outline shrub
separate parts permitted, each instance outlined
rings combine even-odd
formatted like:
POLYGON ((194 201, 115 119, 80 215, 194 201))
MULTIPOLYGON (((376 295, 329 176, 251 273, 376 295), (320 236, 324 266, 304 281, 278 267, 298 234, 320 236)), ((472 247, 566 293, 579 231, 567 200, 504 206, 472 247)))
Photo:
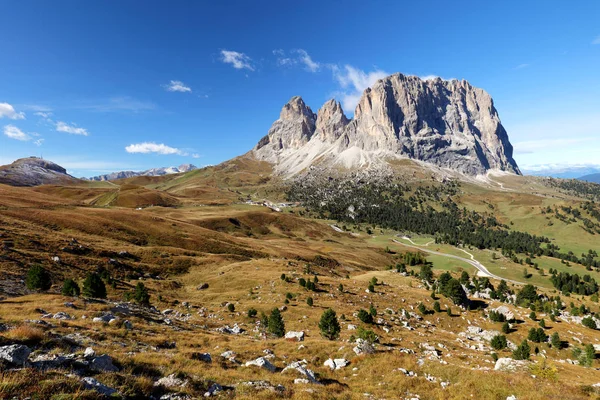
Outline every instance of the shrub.
POLYGON ((26 285, 28 289, 33 290, 40 290, 44 291, 49 290, 52 284, 51 281, 51 277, 48 271, 39 265, 33 265, 29 270, 26 277, 26 285))
POLYGON ((232 313, 235 312, 235 305, 232 303, 228 303, 227 306, 228 311, 232 313))
POLYGON ((510 333, 510 324, 508 322, 504 322, 501 329, 504 334, 506 334, 510 333))
POLYGON ((149 305, 150 303, 150 296, 147 289, 143 283, 142 282, 138 282, 135 289, 134 293, 133 298, 137 303, 145 305, 149 305))
POLYGON ((282 281, 286 281, 286 276, 283 272, 280 277, 280 278, 282 281))
POLYGON ((534 322, 537 318, 537 316, 535 312, 535 311, 532 311, 529 316, 529 318, 533 320, 534 322))
POLYGON ((358 317, 360 321, 364 323, 371 324, 373 323, 373 317, 370 313, 363 309, 362 309, 358 311, 358 317))
POLYGON ((84 281, 83 286, 83 292, 84 296, 94 298, 106 298, 106 288, 104 283, 100 277, 97 273, 89 273, 84 281))
POLYGON ((535 343, 542 343, 547 341, 548 337, 545 333, 543 328, 531 328, 528 335, 528 339, 535 343))
POLYGON ((376 292, 375 291, 374 285, 373 284, 369 284, 368 287, 368 291, 372 293, 376 292))
POLYGON ((501 350, 507 347, 507 341, 506 336, 502 335, 495 335, 490 342, 491 347, 495 350, 501 350))
POLYGON ((272 334, 277 337, 283 337, 285 334, 285 327, 283 319, 280 312, 277 308, 274 308, 271 313, 268 320, 268 331, 272 334))
POLYGON ((330 308, 325 311, 322 315, 319 324, 319 328, 322 336, 330 340, 334 340, 338 338, 341 330, 335 311, 330 308))
POLYGON ((521 289, 517 295, 516 302, 519 305, 523 306, 527 306, 531 303, 537 300, 538 296, 536 288, 532 284, 527 284, 521 289))
POLYGON ((72 279, 69 278, 64 281, 62 289, 62 294, 65 296, 71 296, 75 297, 80 295, 80 288, 78 284, 72 279))
POLYGON ((379 338, 372 330, 364 329, 363 327, 359 327, 357 331, 357 334, 360 339, 362 339, 371 344, 378 342, 379 338))
POLYGON ((545 329, 546 327, 545 322, 546 321, 542 318, 539 323, 539 325, 540 327, 545 329))
POLYGON ((305 288, 311 291, 315 291, 316 289, 316 284, 309 279, 306 283, 306 284, 305 288))
POLYGON ((302 287, 306 287, 306 280, 304 278, 300 278, 299 281, 299 285, 302 287))
POLYGON ((597 327, 596 323, 593 318, 592 318, 588 316, 582 319, 582 325, 591 329, 597 329, 597 327))
POLYGON ((420 267, 419 278, 427 282, 431 282, 433 279, 433 272, 431 266, 427 264, 425 264, 420 267))
POLYGON ((468 305, 468 299, 466 294, 462 286, 458 280, 451 278, 442 290, 442 294, 451 299, 455 305, 468 305))
POLYGON ((527 340, 523 340, 523 341, 513 352, 513 359, 518 360, 528 360, 530 356, 530 352, 531 350, 527 340))
POLYGON ((13 340, 29 344, 36 344, 40 342, 44 339, 45 335, 44 331, 39 328, 26 325, 20 325, 22 326, 15 327, 6 332, 6 337, 13 340))
POLYGON ((256 317, 257 313, 257 310, 253 308, 250 308, 247 312, 247 314, 249 318, 253 318, 256 317))
POLYGON ((308 297, 306 301, 308 306, 312 307, 314 303, 313 299, 312 297, 308 297))
POLYGON ((506 320, 506 319, 505 315, 499 312, 497 312, 493 310, 492 309, 489 313, 489 319, 494 322, 505 322, 506 320))
POLYGON ((433 307, 434 311, 439 313, 441 310, 440 303, 437 301, 435 301, 433 305, 433 307))
POLYGON ((374 317, 377 315, 377 311, 373 304, 371 304, 369 310, 370 315, 374 317))
POLYGON ((286 294, 286 299, 290 299, 289 300, 293 299, 293 297, 292 293, 288 292, 286 294))
POLYGON ((562 347, 562 342, 558 333, 559 332, 554 332, 551 337, 551 345, 558 350, 560 350, 562 347))
POLYGON ((418 308, 418 310, 421 314, 425 315, 427 313, 427 309, 425 305, 423 303, 419 303, 418 308))
POLYGON ((374 286, 377 285, 378 281, 379 280, 375 277, 373 277, 370 282, 370 284, 374 286))
POLYGON ((314 277, 314 280, 313 280, 315 284, 319 282, 318 277, 316 274, 314 277))
POLYGON ((343 284, 340 283, 338 287, 338 291, 342 293, 344 292, 344 288, 343 284))
POLYGON ((452 317, 452 311, 450 306, 448 306, 446 310, 448 316, 451 317, 452 317))

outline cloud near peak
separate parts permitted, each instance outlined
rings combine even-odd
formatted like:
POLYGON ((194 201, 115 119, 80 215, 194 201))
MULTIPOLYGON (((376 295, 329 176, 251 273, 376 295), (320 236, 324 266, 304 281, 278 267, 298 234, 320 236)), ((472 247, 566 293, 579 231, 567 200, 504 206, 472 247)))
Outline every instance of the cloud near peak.
POLYGON ((380 69, 369 72, 363 71, 350 65, 344 65, 343 69, 337 66, 331 67, 335 78, 343 89, 339 94, 344 110, 351 111, 353 112, 357 105, 364 90, 371 86, 380 79, 384 78, 390 74, 380 69))
POLYGON ((135 154, 135 153, 148 154, 152 153, 164 155, 180 155, 184 156, 188 154, 180 149, 168 146, 164 144, 159 144, 152 142, 144 142, 142 143, 132 144, 126 147, 125 149, 128 153, 135 154))

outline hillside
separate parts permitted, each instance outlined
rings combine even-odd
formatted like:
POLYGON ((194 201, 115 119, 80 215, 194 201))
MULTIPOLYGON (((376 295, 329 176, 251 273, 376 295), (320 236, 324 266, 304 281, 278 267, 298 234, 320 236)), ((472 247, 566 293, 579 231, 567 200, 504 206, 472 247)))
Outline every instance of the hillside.
POLYGON ((594 285, 556 290, 553 276, 577 275, 582 282, 600 282, 598 266, 600 211, 577 187, 541 178, 494 173, 474 178, 404 159, 392 165, 394 175, 337 176, 305 175, 302 179, 283 181, 273 173, 270 164, 244 156, 223 164, 178 175, 127 178, 97 187, 46 185, 34 188, 0 186, 0 290, 5 298, 0 304, 0 346, 22 344, 31 350, 32 369, 7 371, 1 378, 3 398, 77 392, 83 399, 114 391, 124 398, 174 396, 256 398, 365 398, 422 398, 543 399, 554 398, 559 385, 561 398, 586 399, 594 396, 599 379, 593 372, 598 362, 573 353, 589 344, 600 345, 598 331, 582 325, 582 316, 593 317, 599 310, 594 285), (445 211, 461 224, 472 223, 475 230, 521 232, 548 238, 554 250, 549 254, 543 241, 538 249, 502 248, 455 243, 439 233, 452 234, 452 225, 438 224, 435 235, 426 232, 427 223, 398 225, 392 217, 377 223, 374 217, 390 208, 396 215, 399 206, 416 219, 425 208, 431 218, 445 211), (60 295, 64 279, 74 279, 82 289, 86 275, 98 271, 107 287, 107 300, 60 295), (529 361, 512 361, 513 350, 543 324, 548 338, 557 333, 561 346, 530 341, 529 361), (31 290, 24 284, 29 270, 37 263, 50 273, 52 285, 48 291, 31 290), (326 309, 333 308, 341 327, 339 338, 330 341, 319 332, 319 320, 326 309), (261 315, 268 314, 279 307, 289 338, 276 338, 261 315), (446 272, 463 281, 469 304, 445 290, 446 272), (491 311, 499 308, 515 315, 506 333, 491 311), (528 282, 538 287, 529 307, 516 296, 528 282), (148 290, 150 306, 139 305, 132 296, 140 282, 148 290), (493 350, 490 339, 505 334, 508 348, 493 350), (378 213, 364 212, 363 204, 378 203, 378 213), (359 319, 360 309, 373 312, 373 321, 359 319), (481 276, 480 264, 490 276, 481 276), (495 276, 509 281, 505 287, 495 276), (61 371, 75 371, 82 378, 61 371), (352 207, 355 218, 346 217, 352 207))

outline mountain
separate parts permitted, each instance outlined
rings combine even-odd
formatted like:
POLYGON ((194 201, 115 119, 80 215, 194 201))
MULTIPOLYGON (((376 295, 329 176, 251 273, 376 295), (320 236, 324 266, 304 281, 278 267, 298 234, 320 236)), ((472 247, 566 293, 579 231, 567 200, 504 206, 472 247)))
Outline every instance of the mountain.
POLYGON ((197 169, 197 167, 191 164, 183 164, 178 167, 166 167, 149 169, 144 171, 139 172, 131 171, 121 171, 89 178, 89 180, 96 181, 110 181, 120 179, 128 178, 138 176, 161 176, 171 174, 188 172, 197 169))
POLYGON ((579 178, 577 179, 581 180, 600 184, 600 173, 596 173, 594 174, 586 175, 579 178))
POLYGON ((600 173, 600 169, 596 166, 576 165, 545 165, 543 166, 538 166, 523 168, 522 171, 528 175, 549 177, 567 179, 579 179, 579 177, 600 173))
POLYGON ((52 162, 36 157, 29 157, 16 160, 12 164, 0 166, 0 183, 15 186, 35 186, 45 184, 71 184, 79 182, 78 179, 68 174, 64 168, 52 162))
POLYGON ((465 80, 422 79, 397 73, 380 80, 364 91, 351 120, 346 117, 339 102, 330 100, 315 114, 300 97, 294 97, 283 107, 278 120, 274 122, 267 135, 261 139, 249 155, 257 159, 272 163, 279 174, 290 176, 297 174, 312 166, 339 167, 353 169, 385 165, 390 160, 401 158, 410 158, 471 175, 483 174, 490 170, 497 170, 520 174, 520 170, 512 156, 513 150, 506 131, 502 126, 491 96, 483 90, 475 87, 465 80))

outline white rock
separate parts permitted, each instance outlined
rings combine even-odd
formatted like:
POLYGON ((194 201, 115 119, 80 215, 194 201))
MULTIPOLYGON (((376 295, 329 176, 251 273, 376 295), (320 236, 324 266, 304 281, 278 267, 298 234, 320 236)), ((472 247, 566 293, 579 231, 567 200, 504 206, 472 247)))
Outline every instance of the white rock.
POLYGON ((299 332, 294 331, 290 331, 285 334, 285 339, 292 340, 300 341, 304 341, 305 333, 302 331, 297 331, 299 332))
POLYGON ((345 359, 333 359, 329 358, 324 364, 324 366, 328 366, 331 370, 335 370, 340 369, 346 367, 349 363, 350 362, 345 359))
POLYGON ((246 362, 245 365, 246 367, 253 366, 257 366, 261 368, 263 368, 271 372, 275 372, 276 371, 276 367, 272 364, 264 357, 260 357, 256 359, 251 361, 246 362))

